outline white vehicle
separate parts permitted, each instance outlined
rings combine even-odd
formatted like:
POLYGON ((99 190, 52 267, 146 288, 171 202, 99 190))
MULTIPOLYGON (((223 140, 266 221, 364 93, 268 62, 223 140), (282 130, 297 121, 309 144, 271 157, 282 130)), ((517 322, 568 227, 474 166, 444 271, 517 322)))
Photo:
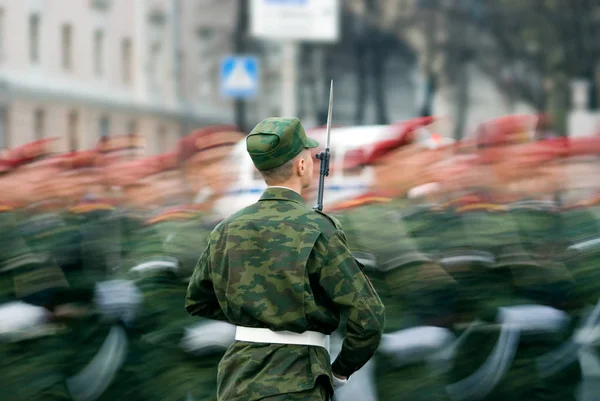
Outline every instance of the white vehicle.
MULTIPOLYGON (((407 131, 407 124, 414 124, 415 119, 391 125, 345 127, 332 128, 331 132, 330 153, 330 175, 325 179, 324 206, 360 195, 368 189, 373 179, 373 170, 368 166, 351 169, 345 168, 350 164, 356 165, 349 159, 357 157, 357 153, 368 155, 378 143, 405 135, 407 131)), ((245 141, 240 141, 231 152, 229 165, 236 170, 237 180, 230 185, 230 189, 218 203, 215 212, 221 216, 225 217, 257 201, 260 197, 266 186, 259 172, 255 168, 247 151, 245 141)), ((453 140, 429 133, 424 126, 416 129, 417 141, 431 147, 452 143, 453 140)), ((318 128, 307 131, 307 135, 317 140, 324 146, 326 142, 326 128, 318 128)), ((315 175, 318 176, 321 161, 315 160, 315 175)), ((316 179, 311 192, 316 196, 317 184, 316 179)), ((315 149, 316 154, 323 149, 315 149)), ((315 202, 312 196, 309 202, 315 202)))

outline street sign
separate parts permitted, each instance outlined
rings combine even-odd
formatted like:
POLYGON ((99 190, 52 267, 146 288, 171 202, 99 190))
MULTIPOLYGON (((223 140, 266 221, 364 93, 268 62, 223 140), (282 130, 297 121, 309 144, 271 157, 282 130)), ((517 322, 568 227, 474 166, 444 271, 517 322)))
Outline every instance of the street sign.
POLYGON ((340 35, 340 0, 251 0, 250 17, 250 31, 253 36, 260 39, 287 41, 336 42, 340 35))
POLYGON ((256 57, 248 56, 230 56, 224 58, 221 64, 221 94, 223 97, 236 98, 249 98, 254 97, 258 94, 259 86, 259 62, 256 57))

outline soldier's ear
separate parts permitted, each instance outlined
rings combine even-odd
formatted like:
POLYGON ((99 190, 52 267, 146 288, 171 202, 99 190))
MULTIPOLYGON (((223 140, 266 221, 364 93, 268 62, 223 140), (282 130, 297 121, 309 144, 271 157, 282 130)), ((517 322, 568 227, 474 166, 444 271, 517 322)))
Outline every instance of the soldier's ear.
POLYGON ((300 176, 303 176, 305 172, 306 167, 305 166, 305 159, 304 157, 300 157, 299 160, 298 168, 300 176))

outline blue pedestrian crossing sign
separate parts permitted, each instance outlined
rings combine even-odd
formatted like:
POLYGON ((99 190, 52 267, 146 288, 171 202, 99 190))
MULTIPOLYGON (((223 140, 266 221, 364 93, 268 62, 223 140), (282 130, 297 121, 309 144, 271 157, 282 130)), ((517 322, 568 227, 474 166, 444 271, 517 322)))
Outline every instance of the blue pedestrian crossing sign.
POLYGON ((254 97, 258 94, 259 86, 259 62, 257 57, 247 56, 230 56, 224 58, 221 64, 221 77, 220 81, 221 94, 223 97, 236 98, 249 98, 254 97))

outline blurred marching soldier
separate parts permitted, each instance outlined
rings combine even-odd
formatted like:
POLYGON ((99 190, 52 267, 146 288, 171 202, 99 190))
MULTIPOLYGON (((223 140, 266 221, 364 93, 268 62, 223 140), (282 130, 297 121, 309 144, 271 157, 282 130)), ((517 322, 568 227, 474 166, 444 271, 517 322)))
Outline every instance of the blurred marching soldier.
POLYGON ((401 399, 418 400, 445 399, 443 366, 444 358, 437 359, 453 341, 453 335, 447 328, 453 314, 452 301, 455 283, 441 267, 420 250, 403 220, 407 203, 406 194, 410 188, 430 182, 431 178, 423 174, 425 166, 438 158, 426 146, 414 143, 414 131, 407 130, 395 139, 378 143, 358 164, 374 169, 373 191, 335 205, 329 209, 347 231, 349 248, 363 264, 366 272, 386 306, 386 330, 376 357, 356 374, 355 381, 340 389, 337 399, 369 400, 373 399, 388 400, 401 399))
MULTIPOLYGON (((178 143, 177 148, 179 170, 184 178, 186 189, 191 190, 193 197, 191 203, 183 205, 171 212, 177 213, 182 210, 190 216, 181 221, 174 235, 164 244, 164 248, 169 254, 176 255, 179 265, 179 272, 186 289, 198 260, 198 244, 206 241, 211 231, 223 218, 215 210, 215 206, 231 182, 232 166, 228 165, 230 155, 234 146, 244 139, 245 134, 236 126, 220 125, 208 127, 192 132, 178 143)), ((214 400, 217 389, 217 381, 218 365, 226 350, 234 341, 235 327, 229 323, 195 317, 191 323, 185 319, 179 327, 184 329, 184 335, 178 345, 185 350, 187 360, 193 364, 188 367, 188 374, 194 376, 196 384, 191 394, 194 400, 214 400)))
POLYGON ((185 206, 167 207, 170 199, 181 196, 182 188, 178 170, 178 153, 169 153, 142 159, 127 165, 127 169, 131 172, 132 185, 136 187, 135 192, 129 192, 127 182, 123 186, 137 207, 145 211, 146 219, 137 234, 136 247, 128 258, 126 277, 134 281, 144 297, 142 309, 136 327, 140 334, 138 340, 140 356, 134 367, 139 383, 138 393, 142 399, 173 400, 213 400, 216 392, 217 365, 227 347, 233 340, 234 327, 225 323, 209 322, 203 326, 183 311, 177 312, 176 306, 185 295, 188 281, 198 257, 196 244, 208 235, 199 224, 196 210, 185 206))
POLYGON ((57 154, 54 144, 57 138, 46 138, 11 149, 7 157, 15 161, 15 178, 20 180, 23 199, 19 215, 19 227, 24 238, 35 251, 48 254, 64 269, 74 263, 77 238, 73 227, 64 220, 64 212, 67 205, 62 193, 60 175, 63 169, 61 156, 57 154))
POLYGON ((47 142, 23 147, 31 153, 12 152, 0 165, 0 189, 3 194, 3 203, 0 207, 0 240, 2 244, 0 258, 0 374, 2 385, 2 398, 8 400, 70 400, 63 369, 69 350, 63 338, 65 327, 58 320, 69 286, 64 274, 50 253, 45 251, 37 252, 28 245, 18 226, 18 207, 23 207, 36 188, 32 186, 33 182, 23 179, 31 176, 25 166, 28 162, 49 155, 47 142))
MULTIPOLYGON (((439 243, 445 245, 440 262, 460 284, 461 313, 466 324, 457 326, 456 364, 452 372, 454 379, 447 387, 448 394, 454 400, 522 399, 543 399, 554 396, 558 399, 570 398, 569 392, 557 392, 558 387, 537 372, 538 357, 550 351, 569 335, 569 315, 563 310, 571 281, 564 266, 553 263, 543 264, 531 257, 521 240, 521 231, 509 212, 509 208, 500 201, 504 198, 495 184, 499 179, 495 174, 504 173, 499 166, 506 168, 520 143, 512 130, 508 129, 493 139, 488 138, 480 155, 480 162, 486 164, 493 163, 493 168, 484 170, 492 175, 479 177, 480 181, 474 185, 485 190, 487 179, 492 186, 491 190, 475 191, 465 188, 464 194, 446 206, 447 221, 439 243)), ((511 184, 517 177, 504 175, 503 184, 511 184)), ((556 381, 565 377, 561 375, 551 378, 556 381)))
MULTIPOLYGON (((540 361, 543 367, 550 366, 556 371, 564 371, 572 364, 579 363, 581 367, 582 381, 577 393, 579 400, 586 401, 595 400, 600 389, 599 346, 597 331, 600 321, 598 317, 600 310, 599 302, 600 286, 600 277, 598 267, 600 259, 600 249, 598 245, 600 236, 600 204, 599 187, 596 179, 599 170, 598 155, 600 155, 600 137, 568 138, 568 157, 563 166, 563 181, 561 232, 565 245, 564 260, 575 282, 574 295, 570 298, 569 310, 576 328, 571 339, 555 352, 540 361)), ((577 383, 574 377, 570 383, 565 383, 565 387, 577 383)))
POLYGON ((194 131, 178 142, 177 149, 181 170, 184 176, 185 182, 189 189, 194 195, 194 203, 203 204, 206 210, 211 210, 232 181, 230 172, 234 167, 224 163, 227 159, 233 147, 243 139, 244 135, 237 126, 223 125, 216 125, 207 127, 194 131))

